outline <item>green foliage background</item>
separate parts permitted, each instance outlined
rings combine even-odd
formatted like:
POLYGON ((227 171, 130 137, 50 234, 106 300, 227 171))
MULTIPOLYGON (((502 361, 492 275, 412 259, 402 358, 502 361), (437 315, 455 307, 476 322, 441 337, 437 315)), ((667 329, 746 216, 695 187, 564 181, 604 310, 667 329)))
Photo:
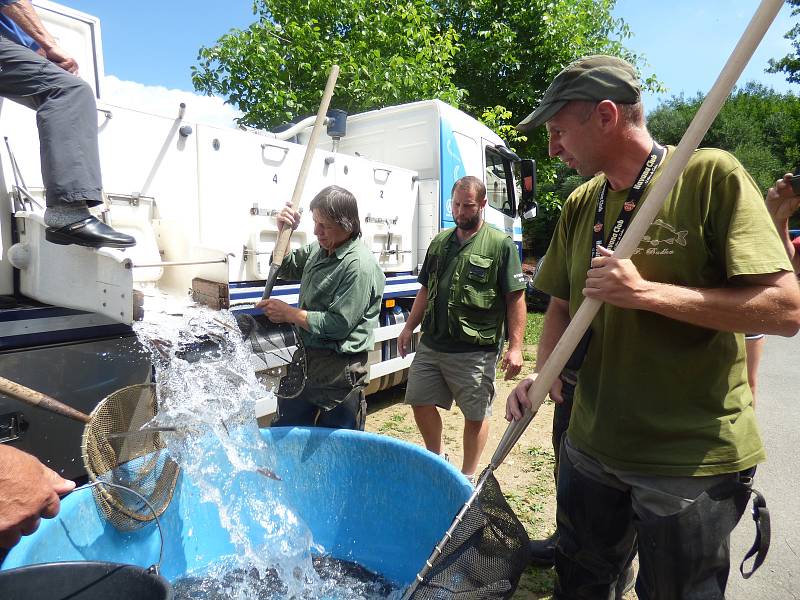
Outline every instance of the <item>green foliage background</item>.
MULTIPOLYGON (((780 58, 770 60, 767 72, 772 73, 785 73, 787 81, 795 83, 800 83, 800 23, 796 23, 785 35, 784 38, 792 41, 793 52, 790 53, 780 58)), ((800 0, 786 0, 786 4, 793 7, 791 14, 794 18, 800 15, 800 0)))
MULTIPOLYGON (((341 70, 332 106, 353 113, 416 100, 436 98, 462 109, 495 130, 518 154, 537 160, 539 218, 523 223, 525 239, 533 240, 532 254, 540 257, 547 247, 564 198, 585 179, 547 155, 546 133, 542 127, 525 137, 513 127, 535 107, 554 76, 569 62, 591 53, 620 55, 645 70, 645 59, 625 49, 624 42, 631 34, 628 24, 612 15, 616 0, 423 0, 253 0, 254 23, 245 30, 232 30, 211 47, 201 47, 193 74, 194 87, 201 92, 221 96, 244 113, 240 124, 267 129, 316 112, 331 64, 338 64, 341 70)), ((734 92, 702 143, 732 151, 747 167, 764 190, 781 174, 800 163, 800 105, 793 94, 778 94, 754 83, 734 92)), ((675 97, 656 108, 647 119, 655 138, 664 143, 677 143, 703 99, 700 95, 693 98, 675 97)), ((787 80, 800 82, 800 24, 786 33, 796 52, 770 62, 770 71, 787 73, 787 80)), ((642 73, 645 90, 664 91, 655 75, 642 73)), ((795 16, 800 14, 800 0, 789 0, 795 16)))
MULTIPOLYGON (((761 189, 765 191, 783 174, 794 169, 800 162, 800 98, 790 93, 778 93, 754 82, 750 82, 740 89, 734 90, 702 141, 701 146, 722 148, 734 154, 753 176, 761 189)), ((662 143, 674 144, 678 142, 702 103, 704 96, 699 94, 691 98, 677 96, 660 105, 648 115, 648 128, 655 138, 662 143)))

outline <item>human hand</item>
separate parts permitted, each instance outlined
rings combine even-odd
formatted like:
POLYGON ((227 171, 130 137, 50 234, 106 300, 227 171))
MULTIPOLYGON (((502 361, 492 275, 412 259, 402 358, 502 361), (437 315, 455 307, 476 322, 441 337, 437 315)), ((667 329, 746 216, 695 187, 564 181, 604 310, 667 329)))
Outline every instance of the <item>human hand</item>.
POLYGON ((38 528, 41 518, 52 518, 58 513, 60 506, 59 496, 74 489, 75 483, 60 476, 33 456, 9 446, 0 444, 0 548, 10 549, 20 540, 21 536, 31 534, 38 528))
POLYGON ((588 298, 593 298, 623 308, 639 308, 638 300, 648 287, 648 283, 639 273, 633 262, 629 259, 621 259, 613 257, 613 252, 602 246, 598 246, 598 251, 600 255, 592 259, 591 267, 588 272, 583 295, 588 298))
POLYGON ((404 327, 397 339, 397 345, 399 354, 403 359, 407 355, 411 347, 411 341, 413 333, 409 327, 404 327))
POLYGON ((274 299, 265 299, 258 302, 254 308, 261 308, 266 316, 274 323, 293 323, 294 313, 297 309, 280 300, 274 299))
MULTIPOLYGON (((528 397, 528 393, 529 389, 538 376, 538 373, 532 373, 526 377, 512 390, 507 399, 506 404, 506 412, 505 417, 507 421, 516 421, 522 418, 525 411, 530 409, 532 405, 528 397)), ((558 377, 549 391, 549 395, 557 405, 563 403, 562 388, 562 381, 558 377)))
POLYGON ((73 74, 78 75, 78 65, 75 59, 58 46, 55 45, 44 51, 44 56, 53 63, 65 70, 73 74))
POLYGON ((301 217, 300 213, 293 208, 291 202, 287 202, 287 203, 277 216, 278 223, 282 226, 289 226, 293 231, 296 230, 299 225, 301 217))
POLYGON ((780 226, 784 225, 800 206, 800 195, 796 195, 791 184, 792 177, 792 173, 786 173, 782 179, 777 180, 774 186, 769 189, 766 195, 765 200, 767 208, 774 222, 780 226))
POLYGON ((510 349, 505 354, 501 362, 501 368, 505 373, 504 380, 508 380, 512 379, 519 374, 523 365, 523 359, 521 350, 516 349, 514 350, 510 349))

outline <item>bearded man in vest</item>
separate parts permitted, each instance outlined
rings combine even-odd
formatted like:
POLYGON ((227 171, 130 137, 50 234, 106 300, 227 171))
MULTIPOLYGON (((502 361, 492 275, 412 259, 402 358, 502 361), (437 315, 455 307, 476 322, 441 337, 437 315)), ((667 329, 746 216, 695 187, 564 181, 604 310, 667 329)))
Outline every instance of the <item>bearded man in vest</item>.
POLYGON ((415 420, 428 450, 442 455, 442 423, 438 408, 449 410, 454 400, 464 415, 463 452, 462 473, 473 479, 488 436, 497 362, 507 333, 508 348, 501 365, 508 380, 520 373, 522 365, 521 349, 526 313, 523 291, 525 287, 517 248, 509 236, 484 222, 483 213, 487 200, 485 185, 477 177, 467 176, 455 182, 451 193, 452 213, 456 226, 441 232, 431 242, 418 280, 421 285, 405 327, 398 338, 398 348, 402 357, 408 353, 414 329, 422 322, 422 337, 409 373, 405 402, 413 407, 415 420))

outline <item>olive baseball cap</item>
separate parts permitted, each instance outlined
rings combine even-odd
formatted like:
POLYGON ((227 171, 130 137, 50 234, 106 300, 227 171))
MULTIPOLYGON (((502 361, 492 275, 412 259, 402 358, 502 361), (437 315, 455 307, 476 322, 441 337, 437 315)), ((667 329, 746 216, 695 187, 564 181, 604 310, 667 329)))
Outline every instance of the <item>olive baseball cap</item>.
POLYGON ((613 56, 601 55, 592 55, 575 61, 562 70, 555 78, 546 91, 537 108, 516 126, 519 131, 528 131, 545 123, 553 117, 571 100, 584 100, 595 101, 610 100, 623 104, 634 104, 641 100, 641 89, 638 75, 634 67, 626 61, 613 56))

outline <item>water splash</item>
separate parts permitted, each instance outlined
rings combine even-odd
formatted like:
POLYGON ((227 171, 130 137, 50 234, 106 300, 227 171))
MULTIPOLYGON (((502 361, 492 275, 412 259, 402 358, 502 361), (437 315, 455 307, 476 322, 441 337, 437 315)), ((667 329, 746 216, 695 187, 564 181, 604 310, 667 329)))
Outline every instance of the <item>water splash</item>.
MULTIPOLYGON (((262 578, 274 572, 283 584, 286 598, 301 597, 311 588, 318 586, 318 578, 311 561, 312 536, 306 525, 286 506, 280 502, 279 483, 265 477, 258 469, 275 470, 275 464, 257 428, 254 404, 267 393, 250 366, 250 352, 243 342, 234 318, 230 313, 198 309, 180 317, 164 315, 136 325, 136 332, 150 351, 155 365, 159 411, 152 425, 174 427, 178 430, 165 436, 169 453, 198 488, 203 501, 213 503, 236 551, 236 556, 222 566, 256 571, 262 578)), ((254 580, 243 579, 228 586, 227 598, 255 598, 254 580)), ((219 580, 221 572, 209 571, 210 576, 219 580)))
POLYGON ((198 308, 179 316, 149 313, 147 321, 135 324, 136 333, 151 354, 155 368, 160 410, 152 425, 174 427, 178 431, 164 435, 169 453, 198 488, 203 501, 213 503, 236 551, 235 555, 223 557, 198 574, 192 574, 176 588, 183 590, 181 598, 248 598, 365 600, 399 597, 397 593, 374 583, 375 579, 340 576, 334 567, 316 571, 312 551, 318 555, 323 549, 315 546, 310 530, 281 499, 281 486, 292 483, 275 481, 265 476, 265 471, 276 471, 275 461, 257 428, 255 403, 269 393, 257 379, 250 364, 250 348, 244 343, 232 313, 198 308))

